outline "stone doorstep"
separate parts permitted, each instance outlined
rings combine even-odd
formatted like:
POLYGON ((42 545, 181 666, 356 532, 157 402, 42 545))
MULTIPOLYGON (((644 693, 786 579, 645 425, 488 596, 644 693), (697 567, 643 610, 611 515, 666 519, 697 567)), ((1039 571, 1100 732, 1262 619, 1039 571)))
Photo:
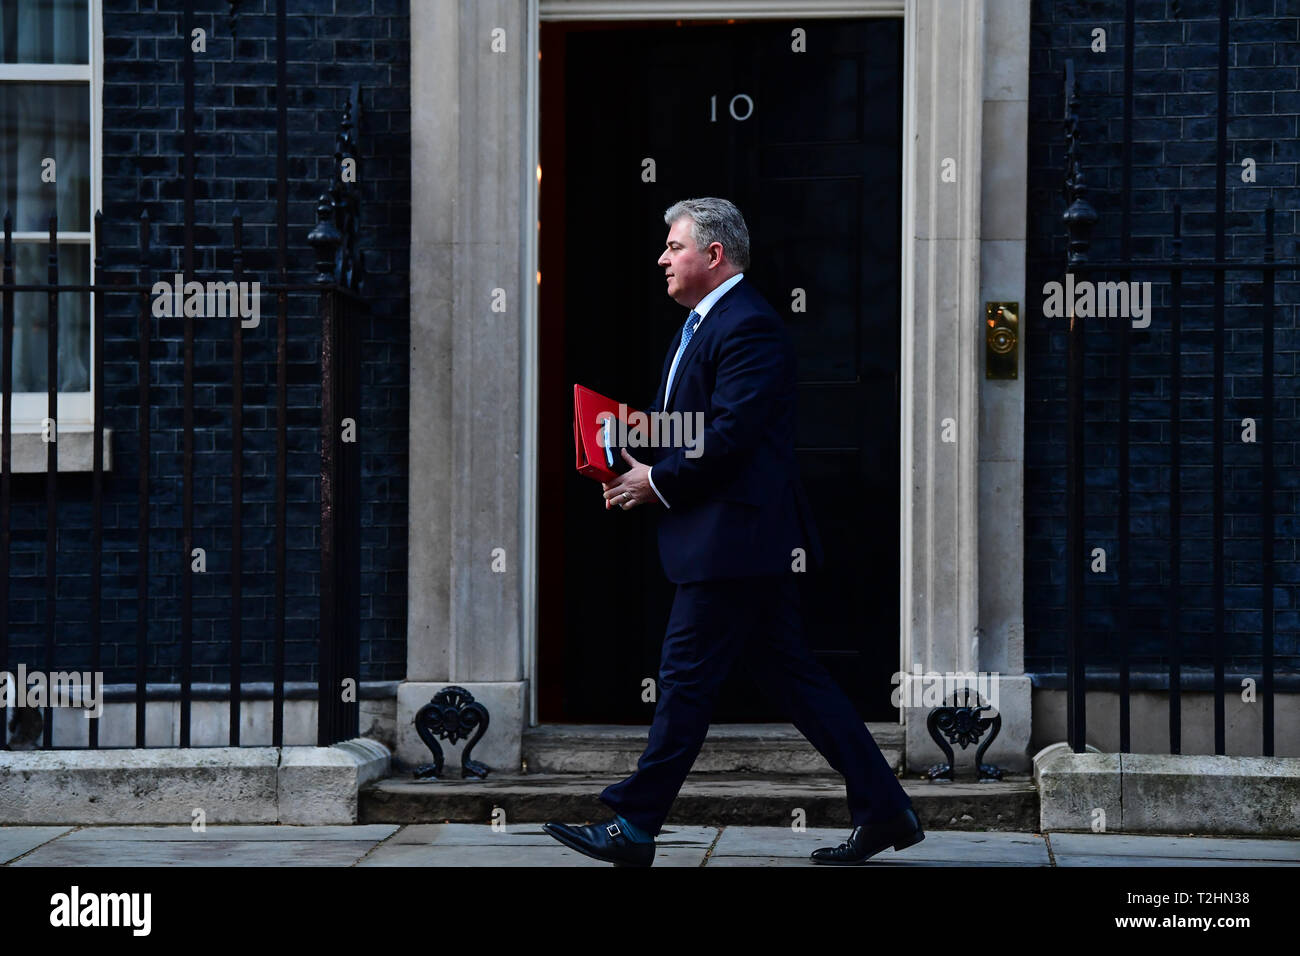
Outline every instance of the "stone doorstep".
POLYGON ((1040 826, 1043 831, 1095 831, 1099 821, 1109 833, 1128 833, 1300 837, 1300 758, 1112 753, 1103 753, 1090 746, 1085 753, 1074 754, 1064 742, 1044 747, 1034 758, 1034 778, 1041 792, 1040 826))
MULTIPOLYGON (((607 774, 493 774, 484 780, 450 778, 434 781, 414 781, 408 776, 387 778, 361 788, 358 823, 490 823, 496 807, 505 811, 505 823, 559 821, 574 822, 605 820, 611 812, 598 798, 599 793, 619 776, 607 774)), ((693 772, 682 786, 667 822, 676 825, 719 825, 789 826, 795 810, 802 809, 808 827, 849 827, 843 779, 838 775, 702 774, 693 772)), ((936 829, 967 830, 1037 831, 1039 817, 1037 788, 1027 774, 992 783, 902 781, 924 826, 936 829)))
MULTIPOLYGON (((648 739, 648 727, 635 725, 594 725, 544 724, 525 729, 522 741, 523 764, 528 774, 627 774, 633 771, 648 739)), ((832 775, 835 771, 794 726, 787 723, 713 724, 692 770, 697 773, 755 773, 779 775, 799 774, 832 775)), ((869 722, 866 726, 897 774, 902 764, 904 733, 902 726, 891 722, 869 722)))
POLYGON ((391 771, 391 755, 385 745, 360 737, 328 747, 256 747, 89 749, 0 752, 0 824, 192 824, 195 810, 202 810, 205 823, 353 824, 357 819, 357 789, 391 771))

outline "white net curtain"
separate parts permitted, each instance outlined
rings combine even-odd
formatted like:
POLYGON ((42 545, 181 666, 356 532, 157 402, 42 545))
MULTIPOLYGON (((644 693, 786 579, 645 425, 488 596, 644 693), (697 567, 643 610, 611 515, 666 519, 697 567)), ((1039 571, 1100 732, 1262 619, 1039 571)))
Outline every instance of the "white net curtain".
MULTIPOLYGON (((60 237, 60 284, 84 284, 90 281, 91 180, 90 175, 90 79, 63 79, 39 68, 48 65, 89 66, 88 0, 0 0, 0 218, 7 210, 13 217, 15 278, 21 284, 47 281, 49 215, 57 211, 60 237), (49 159, 54 160, 55 183, 43 181, 49 159)), ((15 293, 14 392, 42 392, 47 389, 47 296, 43 293, 15 293)), ((59 295, 58 386, 60 392, 88 391, 90 363, 90 295, 79 292, 59 295)))

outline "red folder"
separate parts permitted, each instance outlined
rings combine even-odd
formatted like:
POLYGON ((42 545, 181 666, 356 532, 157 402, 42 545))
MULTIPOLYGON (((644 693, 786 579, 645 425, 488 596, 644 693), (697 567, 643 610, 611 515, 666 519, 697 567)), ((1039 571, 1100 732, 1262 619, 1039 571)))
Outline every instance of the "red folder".
MULTIPOLYGON (((603 482, 613 481, 620 474, 607 466, 606 449, 602 443, 601 435, 605 428, 603 422, 607 419, 614 419, 611 428, 614 439, 614 452, 618 455, 617 438, 620 403, 583 386, 574 384, 574 434, 576 457, 576 469, 581 474, 603 482)), ((627 417, 637 410, 624 406, 622 421, 627 432, 632 430, 626 426, 627 417)))

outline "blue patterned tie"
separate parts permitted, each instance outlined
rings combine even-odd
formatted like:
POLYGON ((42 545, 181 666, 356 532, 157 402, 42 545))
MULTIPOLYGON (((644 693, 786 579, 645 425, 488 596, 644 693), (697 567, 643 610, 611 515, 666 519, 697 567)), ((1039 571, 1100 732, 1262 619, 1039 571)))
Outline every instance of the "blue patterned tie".
POLYGON ((674 360, 673 365, 670 369, 668 381, 665 390, 665 402, 670 391, 675 376, 676 369, 684 352, 693 336, 697 322, 700 317, 693 309, 688 316, 683 327, 681 341, 674 360))

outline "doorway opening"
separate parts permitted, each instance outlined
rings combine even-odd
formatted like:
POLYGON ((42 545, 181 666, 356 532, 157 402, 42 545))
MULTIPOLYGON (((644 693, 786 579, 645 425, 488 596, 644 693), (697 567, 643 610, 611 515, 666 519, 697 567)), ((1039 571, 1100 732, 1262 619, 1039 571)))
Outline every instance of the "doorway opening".
MULTIPOLYGON (((894 720, 890 678, 898 668, 899 500, 903 23, 902 19, 543 22, 540 35, 538 689, 541 722, 646 724, 654 710, 644 682, 655 679, 673 591, 659 564, 653 513, 605 511, 598 484, 574 472, 571 441, 572 386, 576 381, 637 408, 650 404, 667 350, 685 315, 665 294, 659 258, 667 231, 662 212, 678 199, 710 195, 731 198, 745 215, 751 238, 750 280, 787 321, 799 359, 797 458, 827 556, 824 568, 802 576, 801 593, 805 639, 867 721, 894 720)), ((784 721, 739 666, 725 684, 715 706, 713 722, 784 721)))

